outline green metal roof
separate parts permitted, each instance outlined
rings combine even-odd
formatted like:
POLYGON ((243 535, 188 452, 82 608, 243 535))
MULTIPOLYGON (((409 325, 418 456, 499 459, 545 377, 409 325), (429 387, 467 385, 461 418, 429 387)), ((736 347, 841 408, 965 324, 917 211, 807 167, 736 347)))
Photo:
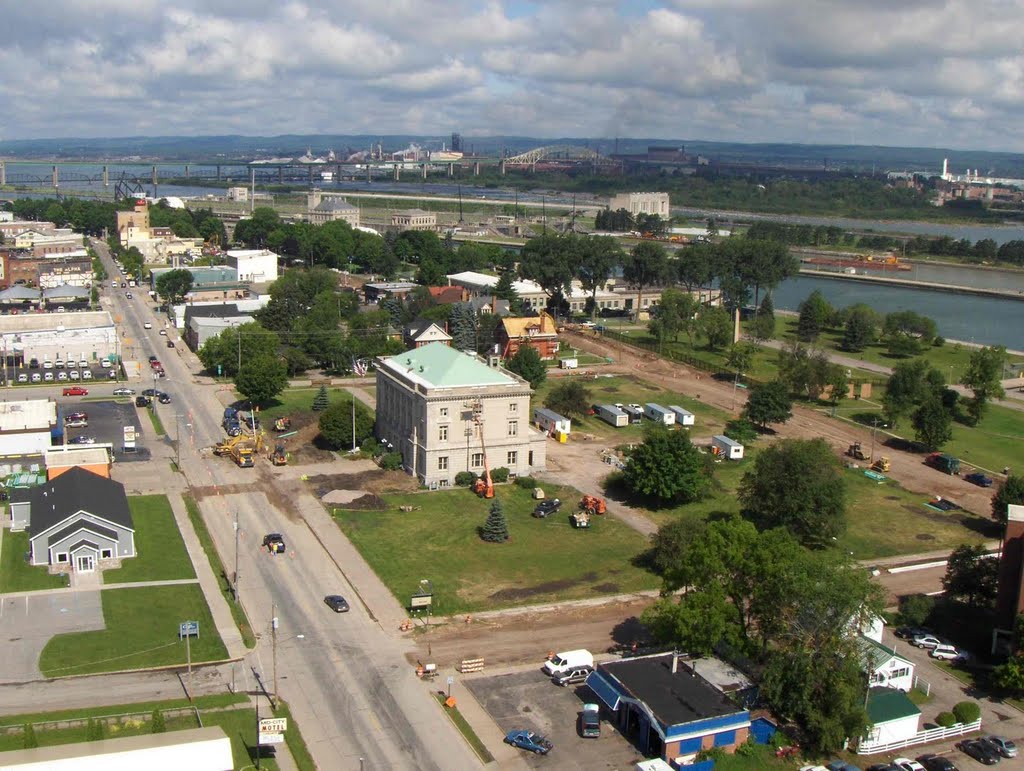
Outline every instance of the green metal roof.
POLYGON ((894 657, 904 660, 907 658, 901 656, 893 649, 861 634, 857 639, 858 646, 860 647, 862 664, 866 670, 875 671, 888 661, 894 657))
POLYGON ((905 693, 899 690, 890 688, 872 688, 869 695, 867 707, 868 716, 873 725, 889 722, 897 719, 921 714, 920 710, 909 698, 905 693))
POLYGON ((434 342, 385 359, 385 364, 395 371, 401 372, 421 381, 429 387, 446 388, 498 385, 517 385, 518 381, 498 368, 491 367, 474 356, 459 351, 441 342, 434 342))

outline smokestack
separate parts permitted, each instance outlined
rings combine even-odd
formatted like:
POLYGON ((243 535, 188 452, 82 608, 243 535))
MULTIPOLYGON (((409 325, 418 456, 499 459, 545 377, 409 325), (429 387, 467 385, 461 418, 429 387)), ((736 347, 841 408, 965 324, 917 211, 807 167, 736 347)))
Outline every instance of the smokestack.
POLYGON ((948 175, 948 159, 944 157, 943 161, 942 172, 942 179, 946 179, 948 175))

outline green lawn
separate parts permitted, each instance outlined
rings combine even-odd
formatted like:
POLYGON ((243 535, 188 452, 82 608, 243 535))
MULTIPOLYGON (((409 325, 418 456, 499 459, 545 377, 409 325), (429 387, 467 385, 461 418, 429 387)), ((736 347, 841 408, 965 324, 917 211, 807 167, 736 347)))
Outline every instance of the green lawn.
POLYGON ((508 519, 511 540, 503 544, 485 543, 476 533, 486 518, 490 503, 463 489, 404 495, 383 496, 388 506, 384 511, 333 510, 336 520, 391 591, 405 606, 423 578, 433 581, 434 613, 445 615, 526 604, 582 598, 657 588, 658 578, 631 563, 648 545, 638 533, 611 517, 597 517, 590 529, 572 529, 567 518, 577 505, 581 494, 570 488, 545 488, 549 496, 563 499, 562 511, 544 520, 530 517, 534 504, 527 490, 504 484, 496 489, 508 519), (417 505, 421 510, 408 513, 398 511, 400 505, 417 505))
POLYGON ((943 451, 961 458, 966 463, 990 471, 1001 472, 1004 466, 1009 466, 1019 472, 1021 468, 1021 443, 1024 438, 1024 412, 1003 407, 989 405, 981 422, 973 428, 954 422, 953 439, 943 447, 943 451))
POLYGON ((144 411, 148 414, 154 430, 154 433, 158 436, 165 434, 165 430, 161 420, 155 409, 152 407, 144 411))
POLYGON ((102 580, 106 584, 195 578, 196 574, 180 533, 167 497, 163 495, 130 496, 129 504, 135 529, 135 543, 138 556, 123 561, 120 569, 102 571, 102 580))
POLYGON ((0 593, 49 589, 68 586, 67 578, 63 575, 51 575, 45 566, 30 566, 25 556, 29 551, 29 535, 27 531, 13 532, 5 527, 0 535, 0 593))
POLYGON ((105 630, 62 634, 51 639, 43 649, 38 666, 47 677, 54 677, 158 666, 182 664, 186 663, 186 644, 178 639, 178 623, 188 620, 199 621, 201 637, 191 639, 192 662, 226 659, 227 652, 218 634, 199 585, 181 585, 107 590, 101 593, 105 630))
MULTIPOLYGON (((262 425, 269 430, 272 426, 273 421, 278 417, 289 416, 293 417, 299 413, 312 412, 312 402, 320 389, 316 387, 288 388, 262 409, 259 414, 262 425)), ((341 401, 347 403, 351 397, 349 392, 346 388, 338 387, 327 387, 330 405, 341 401)), ((363 390, 367 390, 372 394, 375 388, 358 386, 363 390)))

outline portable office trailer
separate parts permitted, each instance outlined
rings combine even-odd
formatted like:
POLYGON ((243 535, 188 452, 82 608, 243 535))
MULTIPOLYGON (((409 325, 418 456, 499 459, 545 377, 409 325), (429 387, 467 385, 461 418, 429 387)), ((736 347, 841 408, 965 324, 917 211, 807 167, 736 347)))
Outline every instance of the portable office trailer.
POLYGON ((638 424, 642 422, 644 411, 639 405, 628 404, 617 407, 627 415, 629 424, 638 424))
POLYGON ((687 426, 693 426, 695 423, 695 415, 692 413, 678 406, 672 405, 669 408, 675 416, 676 422, 678 425, 687 426))
POLYGON ((578 368, 578 358, 572 357, 568 358, 564 358, 560 359, 559 363, 560 369, 574 369, 578 368))
POLYGON ((744 446, 740 443, 724 435, 716 435, 712 437, 712 448, 714 453, 719 456, 727 459, 734 460, 742 459, 744 455, 744 446))
POLYGON ((534 411, 534 422, 539 429, 550 435, 560 434, 569 435, 571 426, 571 420, 545 408, 536 408, 534 411))
POLYGON ((655 403, 645 403, 644 415, 649 419, 667 426, 676 424, 676 417, 673 411, 655 403))
POLYGON ((615 427, 623 427, 628 425, 630 419, 626 412, 613 405, 600 405, 595 408, 596 416, 615 427))

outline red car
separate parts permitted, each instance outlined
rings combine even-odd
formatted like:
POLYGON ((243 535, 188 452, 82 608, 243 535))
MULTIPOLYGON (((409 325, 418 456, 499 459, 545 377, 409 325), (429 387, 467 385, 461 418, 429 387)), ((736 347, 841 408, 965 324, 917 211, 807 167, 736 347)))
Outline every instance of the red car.
POLYGON ((63 388, 63 396, 83 396, 88 395, 88 390, 80 386, 74 386, 70 387, 63 388))
POLYGON ((151 360, 150 363, 152 369, 162 369, 162 367, 161 363, 157 360, 151 360))

